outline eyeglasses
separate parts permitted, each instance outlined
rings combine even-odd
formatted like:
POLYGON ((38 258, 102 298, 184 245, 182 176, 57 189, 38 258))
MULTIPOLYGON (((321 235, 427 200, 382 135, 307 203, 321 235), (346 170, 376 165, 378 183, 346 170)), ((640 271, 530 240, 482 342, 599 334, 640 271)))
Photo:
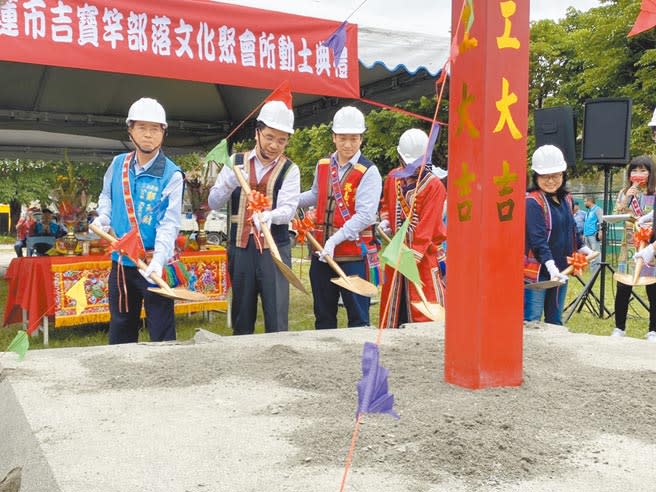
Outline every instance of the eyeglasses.
POLYGON ((259 131, 260 138, 262 139, 264 143, 268 144, 272 144, 274 143, 282 147, 286 146, 289 140, 289 137, 280 137, 276 138, 276 137, 268 133, 264 133, 263 131, 259 131))
POLYGON ((137 124, 132 127, 136 132, 143 133, 159 134, 165 132, 161 125, 155 124, 157 125, 149 125, 137 124))
POLYGON ((561 173, 555 173, 557 174, 542 175, 538 175, 538 178, 543 180, 544 181, 550 181, 555 182, 559 181, 563 178, 563 174, 561 173))

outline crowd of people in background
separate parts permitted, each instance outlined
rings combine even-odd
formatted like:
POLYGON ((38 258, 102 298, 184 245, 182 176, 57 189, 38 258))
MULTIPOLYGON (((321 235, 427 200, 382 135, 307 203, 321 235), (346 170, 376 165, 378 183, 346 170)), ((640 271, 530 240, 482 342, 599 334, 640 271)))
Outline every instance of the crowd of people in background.
POLYGON ((28 248, 27 237, 42 238, 59 238, 66 234, 65 226, 59 222, 59 218, 48 208, 29 207, 22 215, 16 225, 16 229, 17 239, 14 247, 17 257, 23 257, 23 248, 27 248, 27 255, 30 256, 34 255, 41 256, 45 255, 52 246, 50 241, 34 242, 31 248, 28 248))
MULTIPOLYGON (((604 216, 594 197, 589 195, 584 199, 585 213, 573 199, 567 188, 567 164, 560 149, 552 145, 538 147, 532 156, 531 181, 526 198, 526 227, 524 269, 524 320, 537 322, 543 318, 545 322, 561 325, 568 283, 568 258, 577 252, 590 256, 600 251, 604 233, 604 216)), ((639 229, 652 226, 656 181, 655 164, 650 156, 642 155, 631 160, 626 169, 624 188, 618 193, 614 214, 624 214, 618 269, 621 274, 629 271, 629 262, 640 259, 644 264, 634 275, 641 277, 656 277, 656 267, 654 263, 656 234, 652 231, 649 240, 642 247, 634 241, 634 236, 639 229)), ((613 337, 625 337, 628 307, 633 290, 632 280, 616 281, 616 288, 613 337)), ((656 283, 647 283, 645 287, 649 301, 649 320, 647 338, 648 342, 656 342, 656 283)), ((600 259, 597 255, 590 262, 589 268, 594 271, 600 267, 600 259)))

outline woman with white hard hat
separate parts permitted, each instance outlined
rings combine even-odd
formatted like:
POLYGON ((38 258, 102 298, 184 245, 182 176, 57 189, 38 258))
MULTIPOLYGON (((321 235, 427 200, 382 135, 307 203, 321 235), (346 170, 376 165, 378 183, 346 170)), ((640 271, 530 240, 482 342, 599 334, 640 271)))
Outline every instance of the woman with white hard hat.
POLYGON ((560 285, 545 289, 524 288, 524 321, 539 321, 544 313, 544 321, 553 324, 562 325, 562 316, 566 295, 568 276, 560 272, 568 267, 567 258, 577 251, 587 255, 593 252, 588 247, 582 247, 573 216, 573 200, 566 188, 567 177, 566 172, 567 164, 560 149, 552 145, 543 145, 536 150, 532 157, 532 183, 527 191, 526 208, 524 277, 525 285, 540 281, 560 281, 560 285))
POLYGON ((97 215, 92 224, 107 231, 111 227, 119 239, 137 227, 149 261, 147 269, 142 271, 128 258, 115 251, 112 255, 112 265, 109 278, 109 301, 110 315, 109 344, 137 342, 139 329, 142 324, 140 316, 143 303, 151 341, 176 340, 173 300, 148 291, 150 273, 162 275, 164 266, 170 261, 175 249, 175 241, 180 227, 183 187, 183 177, 181 169, 161 151, 167 127, 166 113, 162 105, 153 98, 142 98, 131 104, 126 121, 128 133, 136 151, 119 155, 113 159, 104 177, 102 191, 98 202, 97 215))
POLYGON ((375 164, 362 155, 361 147, 365 130, 365 117, 360 110, 352 106, 346 106, 337 111, 332 122, 332 138, 336 150, 329 158, 321 159, 317 164, 312 188, 301 194, 299 204, 301 208, 316 206, 316 219, 317 227, 314 234, 320 243, 324 243, 323 251, 312 257, 310 272, 315 314, 315 329, 336 328, 338 302, 340 294, 346 308, 349 327, 367 326, 370 322, 369 310, 371 298, 356 294, 331 282, 334 275, 332 268, 326 263, 326 256, 333 257, 347 275, 355 275, 375 281, 378 270, 377 245, 372 229, 376 221, 383 180, 375 164))
MULTIPOLYGON (((265 329, 267 333, 288 330, 289 297, 289 282, 275 265, 267 244, 260 231, 261 226, 256 214, 251 214, 248 208, 248 197, 242 190, 232 169, 224 166, 210 191, 208 202, 211 209, 220 210, 230 199, 231 223, 230 243, 228 250, 228 268, 232 283, 231 323, 234 335, 253 334, 257 315, 258 295, 262 301, 265 329)), ((294 113, 283 101, 274 100, 264 103, 257 117, 255 132, 255 147, 249 151, 235 154, 231 158, 241 169, 252 190, 261 192, 268 197, 271 203, 271 208, 260 213, 260 219, 269 227, 283 261, 291 268, 291 245, 288 226, 296 212, 300 190, 300 172, 298 166, 285 156, 284 152, 294 128, 294 113)))
MULTIPOLYGON (((626 183, 624 187, 619 193, 616 203, 615 212, 619 214, 630 214, 636 221, 635 225, 633 221, 625 221, 624 236, 621 243, 618 265, 618 273, 627 273, 627 265, 630 258, 644 260, 644 265, 640 272, 640 277, 656 277, 656 263, 654 259, 654 242, 656 238, 653 231, 650 238, 648 246, 636 253, 635 249, 634 234, 636 233, 635 226, 644 227, 652 226, 656 189, 656 168, 652 158, 646 154, 632 159, 626 169, 626 183)), ((625 337, 628 308, 632 292, 632 286, 617 281, 616 286, 615 309, 615 327, 611 333, 613 337, 625 337)), ((651 342, 656 342, 656 284, 645 285, 650 311, 647 340, 651 342)))
MULTIPOLYGON (((446 228, 443 222, 443 209, 446 199, 446 189, 440 180, 425 166, 422 172, 418 168, 408 176, 403 171, 412 164, 424 159, 429 141, 428 135, 422 130, 414 128, 408 130, 401 135, 397 148, 400 165, 391 171, 385 179, 380 211, 380 228, 390 237, 395 234, 407 218, 410 218, 410 225, 404 242, 413 251, 427 301, 445 306, 445 287, 438 260, 442 256, 441 245, 446 238, 446 228), (415 207, 410 211, 413 201, 415 207)), ((415 285, 402 275, 395 274, 392 268, 386 264, 380 306, 381 328, 396 328, 405 323, 432 321, 416 308, 411 303, 421 301, 415 285)))

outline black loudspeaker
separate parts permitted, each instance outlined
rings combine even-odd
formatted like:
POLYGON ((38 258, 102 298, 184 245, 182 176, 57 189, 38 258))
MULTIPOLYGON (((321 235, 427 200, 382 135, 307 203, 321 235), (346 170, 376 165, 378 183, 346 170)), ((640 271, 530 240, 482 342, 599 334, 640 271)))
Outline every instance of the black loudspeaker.
POLYGON ((568 166, 574 166, 576 157, 575 144, 576 125, 573 111, 570 106, 562 106, 539 109, 535 110, 534 115, 536 148, 549 144, 556 146, 562 151, 568 166))
POLYGON ((617 165, 624 165, 630 160, 630 138, 632 107, 632 100, 628 98, 599 98, 585 102, 582 154, 582 160, 587 163, 617 165))

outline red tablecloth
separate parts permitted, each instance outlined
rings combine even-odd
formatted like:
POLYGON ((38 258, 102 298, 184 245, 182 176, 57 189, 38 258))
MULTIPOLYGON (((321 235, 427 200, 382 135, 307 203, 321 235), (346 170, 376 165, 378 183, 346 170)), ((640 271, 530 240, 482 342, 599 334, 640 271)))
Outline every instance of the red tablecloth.
POLYGON ((50 269, 52 258, 45 256, 43 257, 22 257, 13 259, 8 268, 5 277, 8 283, 7 301, 4 316, 4 325, 22 322, 22 308, 28 311, 28 333, 32 333, 39 325, 41 319, 46 315, 53 316, 55 307, 53 286, 50 269))
MULTIPOLYGON (((96 269, 100 266, 109 272, 111 264, 108 256, 95 256, 51 257, 45 256, 16 258, 11 261, 5 276, 8 285, 7 302, 5 308, 3 325, 22 322, 22 309, 27 311, 28 324, 27 330, 30 334, 37 329, 43 316, 54 318, 56 313, 55 326, 68 326, 80 323, 81 316, 77 321, 73 316, 63 316, 72 309, 68 304, 64 306, 65 299, 62 299, 62 279, 61 265, 69 265, 71 270, 77 271, 89 263, 94 263, 96 269), (56 320, 62 315, 61 324, 56 320), (59 287, 55 293, 55 281, 59 287)), ((184 253, 181 258, 184 263, 194 265, 197 269, 199 264, 220 262, 220 267, 212 274, 209 269, 202 269, 203 277, 198 279, 206 290, 198 289, 211 296, 211 302, 203 303, 176 303, 176 313, 195 312, 202 310, 227 307, 227 264, 225 250, 184 253)), ((105 306, 102 310, 102 316, 95 318, 106 322, 109 318, 108 310, 105 306)))

